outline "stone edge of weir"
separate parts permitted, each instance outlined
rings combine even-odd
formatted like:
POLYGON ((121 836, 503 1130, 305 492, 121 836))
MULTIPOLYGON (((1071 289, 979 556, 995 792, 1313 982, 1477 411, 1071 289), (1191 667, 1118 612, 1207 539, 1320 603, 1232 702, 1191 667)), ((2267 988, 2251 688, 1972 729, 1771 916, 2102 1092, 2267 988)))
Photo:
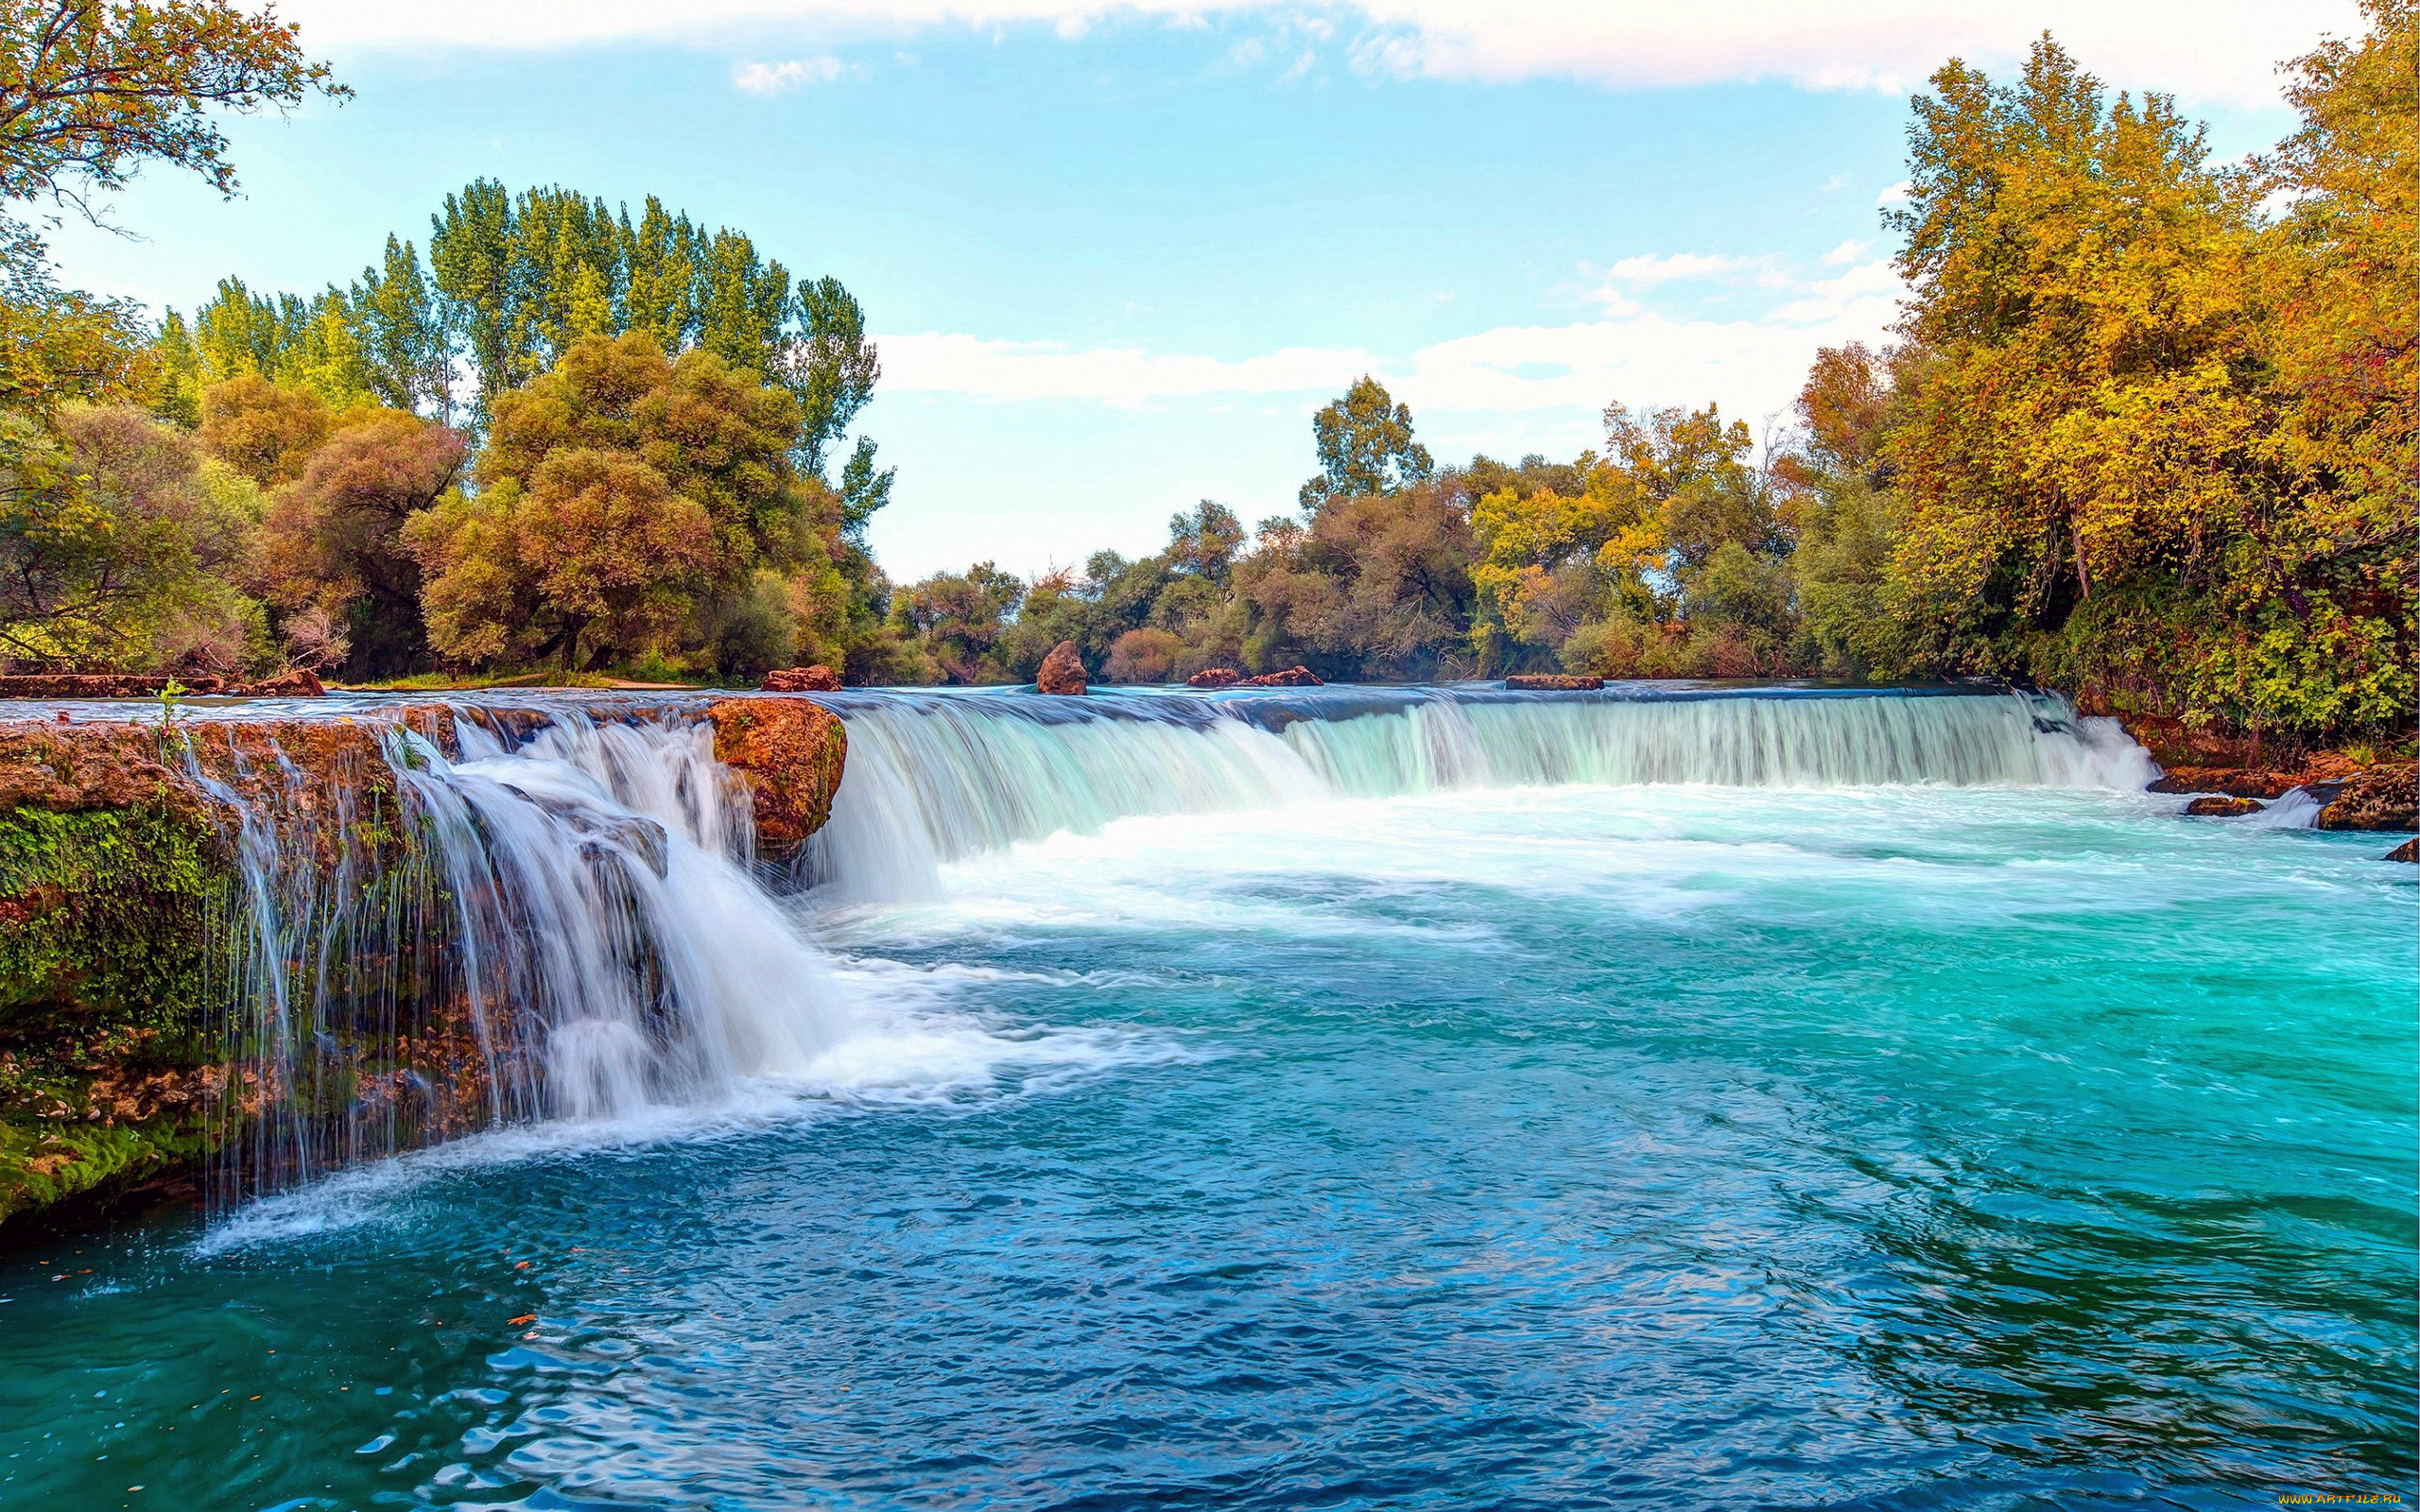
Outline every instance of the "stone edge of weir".
MULTIPOLYGON (((185 705, 165 727, 156 711, 90 705, 0 706, 0 1247, 12 1247, 150 1207, 194 1202, 208 1160, 246 1116, 247 1094, 223 1045, 229 922, 242 889, 230 793, 273 796, 289 808, 336 811, 349 839, 375 859, 408 845, 387 732, 407 728, 450 754, 461 717, 537 728, 554 717, 545 706, 485 708, 402 699, 268 713, 185 705)), ((807 696, 753 695, 617 700, 591 712, 601 719, 711 723, 715 756, 748 791, 758 856, 783 863, 827 821, 846 760, 846 727, 807 696)), ((419 1033, 424 1003, 397 1002, 397 1033, 419 1033)), ((288 865, 324 865, 332 858, 296 852, 288 865)))

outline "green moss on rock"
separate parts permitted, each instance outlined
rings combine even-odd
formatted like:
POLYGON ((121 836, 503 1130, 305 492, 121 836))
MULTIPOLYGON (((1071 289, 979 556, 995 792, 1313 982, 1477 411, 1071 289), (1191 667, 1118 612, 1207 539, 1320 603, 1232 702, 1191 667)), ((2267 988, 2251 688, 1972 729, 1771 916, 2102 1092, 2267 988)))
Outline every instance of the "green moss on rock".
POLYGON ((211 917, 233 884, 222 844, 196 796, 152 758, 157 735, 126 727, 0 731, 0 1226, 77 1200, 94 1204, 194 1166, 207 1141, 206 1086, 215 1073, 208 1022, 211 917))

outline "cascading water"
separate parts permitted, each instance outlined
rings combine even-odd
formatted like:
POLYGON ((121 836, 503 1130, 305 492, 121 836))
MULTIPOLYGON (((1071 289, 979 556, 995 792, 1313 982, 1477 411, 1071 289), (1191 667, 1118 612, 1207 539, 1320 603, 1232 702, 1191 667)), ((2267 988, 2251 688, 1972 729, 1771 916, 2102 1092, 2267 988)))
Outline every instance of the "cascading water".
POLYGON ((830 823, 804 858, 809 879, 837 900, 878 901, 936 896, 942 864, 1063 831, 1092 832, 1121 816, 1230 811, 1323 799, 1385 798, 1468 788, 1668 782, 1772 788, 1930 784, 2141 788, 2157 771, 2113 720, 2080 718, 2064 700, 2043 694, 1877 694, 1772 690, 1539 696, 1487 691, 1334 689, 1281 696, 1097 695, 1080 701, 976 694, 834 699, 849 725, 850 757, 830 823))
POLYGON ((564 710, 521 742, 458 709, 458 753, 404 722, 376 725, 375 769, 305 773, 268 736, 188 749, 187 770, 229 813, 240 885, 229 908, 231 1092, 215 1188, 221 1199, 261 1192, 436 1139, 537 1118, 611 1119, 656 1107, 709 1104, 752 1077, 797 1077, 856 1027, 852 1012, 817 953, 747 870, 752 833, 744 796, 712 754, 710 727, 666 718, 603 724, 564 710))
MULTIPOLYGON (((754 1079, 806 1079, 881 1014, 851 1000, 753 863, 748 794, 714 757, 711 726, 679 704, 592 713, 569 702, 532 709, 460 705, 416 724, 392 712, 305 726, 314 749, 298 761, 268 728, 188 736, 187 773, 220 801, 242 884, 227 905, 231 1066, 216 1192, 224 1201, 484 1127, 546 1119, 617 1120, 652 1108, 714 1106, 754 1079)), ((1114 693, 1073 701, 1010 694, 850 694, 824 700, 848 721, 849 752, 832 820, 796 863, 825 902, 934 897, 945 863, 1128 816, 1214 812, 1476 788, 1685 783, 1775 788, 1900 784, 2140 787, 2153 769, 2123 734, 2044 695, 1832 695, 1792 690, 1544 697, 1460 689, 1327 690, 1214 696, 1114 693)))

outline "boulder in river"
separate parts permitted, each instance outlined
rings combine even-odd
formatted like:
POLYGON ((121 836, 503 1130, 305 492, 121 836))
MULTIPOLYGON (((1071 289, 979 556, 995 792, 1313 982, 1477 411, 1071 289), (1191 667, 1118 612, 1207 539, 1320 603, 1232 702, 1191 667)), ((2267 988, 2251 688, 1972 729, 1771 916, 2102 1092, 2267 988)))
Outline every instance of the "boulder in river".
POLYGON ((1072 641, 1063 641, 1047 654, 1036 675, 1036 689, 1046 695, 1075 696, 1084 695, 1088 692, 1087 679, 1080 660, 1072 641))
POLYGON ((750 789, 760 851, 774 860, 786 856, 825 823, 845 765, 846 735, 842 721, 822 707, 805 699, 735 697, 716 702, 707 712, 715 729, 715 758, 737 773, 750 789))
POLYGON ((1290 668, 1256 676, 1244 679, 1241 685, 1255 687, 1310 686, 1323 685, 1323 680, 1302 665, 1298 664, 1290 668))
POLYGON ((1188 686, 1198 689, 1222 689, 1236 686, 1244 680, 1244 675, 1234 668, 1217 667, 1195 673, 1186 679, 1188 686))
POLYGON ((2204 796, 2195 798, 2188 803, 2184 812, 2189 816, 2219 817, 2243 816, 2262 812, 2264 804, 2253 799, 2226 796, 2204 796))
POLYGON ((2420 768, 2410 763, 2375 766, 2347 778, 2335 797, 2321 811, 2314 823, 2318 829, 2337 831, 2411 831, 2420 817, 2420 768))
POLYGON ((841 687, 840 677, 831 668, 821 663, 801 668, 777 669, 768 672, 760 685, 761 691, 778 693, 838 692, 841 687))
POLYGON ((2384 857, 2386 861, 2407 863, 2420 863, 2420 839, 2407 839, 2384 857))
POLYGON ((1606 685, 1600 677, 1566 674, 1517 674, 1507 677, 1504 680, 1509 689, 1520 691, 1600 691, 1606 685))

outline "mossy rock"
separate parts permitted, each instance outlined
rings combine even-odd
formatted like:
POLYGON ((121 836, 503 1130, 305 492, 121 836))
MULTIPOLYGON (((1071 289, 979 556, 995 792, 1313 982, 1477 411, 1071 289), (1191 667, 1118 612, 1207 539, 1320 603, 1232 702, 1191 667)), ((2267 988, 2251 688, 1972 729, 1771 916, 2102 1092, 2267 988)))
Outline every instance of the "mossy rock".
POLYGON ((154 760, 157 735, 129 728, 19 729, 0 731, 0 1227, 65 1206, 103 1208, 112 1197, 193 1168, 208 1141, 204 1081, 213 1074, 208 1015, 211 923, 233 885, 223 843, 197 795, 154 760))

